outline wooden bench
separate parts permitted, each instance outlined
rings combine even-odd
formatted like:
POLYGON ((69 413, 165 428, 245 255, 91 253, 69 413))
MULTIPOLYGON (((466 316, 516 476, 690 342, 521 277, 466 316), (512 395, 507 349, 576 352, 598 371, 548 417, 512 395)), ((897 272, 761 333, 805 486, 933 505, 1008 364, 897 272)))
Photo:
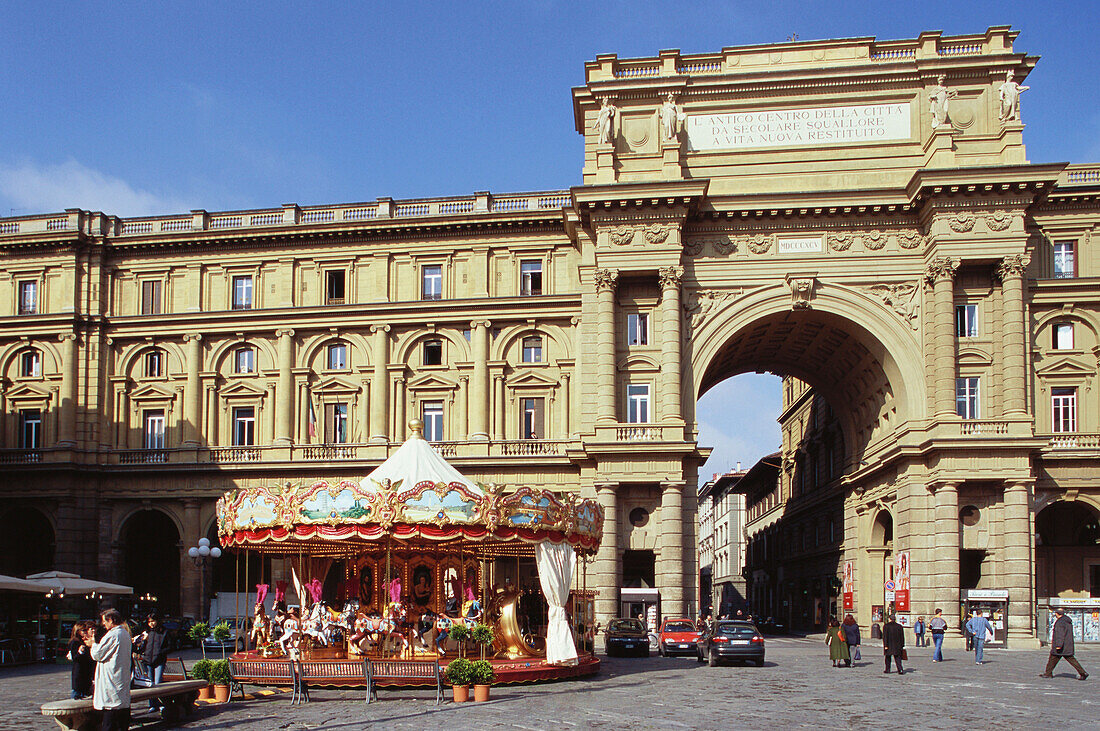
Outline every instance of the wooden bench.
POLYGON ((377 699, 376 690, 379 684, 394 685, 424 685, 410 681, 425 680, 436 684, 436 704, 441 703, 443 698, 443 677, 438 660, 428 661, 404 660, 383 660, 366 660, 367 690, 367 703, 377 699))
MULTIPOLYGON (((150 688, 131 689, 131 707, 157 699, 164 707, 161 718, 170 723, 191 713, 200 688, 207 686, 206 680, 183 680, 163 683, 150 688)), ((91 698, 77 700, 65 700, 48 703, 39 707, 42 715, 53 718, 62 729, 77 731, 90 731, 98 726, 98 712, 94 710, 91 698)))
POLYGON ((292 697, 292 703, 296 700, 298 692, 297 674, 291 660, 285 658, 249 660, 229 660, 231 680, 230 684, 231 696, 238 693, 244 698, 243 683, 257 685, 292 686, 294 693, 292 697), (248 679, 243 682, 241 678, 248 679))
POLYGON ((296 676, 295 698, 292 702, 309 702, 309 688, 310 680, 315 686, 360 687, 364 681, 369 681, 367 671, 367 661, 359 660, 317 661, 300 660, 295 662, 296 676))

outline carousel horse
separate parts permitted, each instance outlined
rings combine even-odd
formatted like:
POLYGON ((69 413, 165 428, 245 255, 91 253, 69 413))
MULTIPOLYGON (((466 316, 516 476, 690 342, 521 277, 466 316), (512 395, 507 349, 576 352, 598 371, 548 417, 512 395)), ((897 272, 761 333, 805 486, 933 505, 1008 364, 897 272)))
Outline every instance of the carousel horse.
POLYGON ((353 654, 365 654, 374 643, 371 638, 373 633, 374 626, 372 620, 362 613, 358 613, 354 619, 350 630, 349 643, 349 652, 353 654))
POLYGON ((295 647, 300 634, 301 624, 297 609, 292 609, 283 618, 281 623, 282 629, 282 635, 278 641, 284 653, 288 652, 287 644, 293 642, 295 647))
POLYGON ((444 615, 436 615, 433 629, 434 633, 433 643, 437 651, 440 656, 445 656, 446 654, 443 644, 444 641, 448 639, 451 626, 453 622, 450 618, 444 615))
POLYGON ((303 621, 301 630, 304 635, 309 637, 322 646, 328 646, 328 640, 325 633, 325 622, 324 618, 327 613, 323 602, 316 602, 313 606, 308 618, 303 621))
POLYGON ((272 633, 271 621, 264 609, 262 602, 257 602, 254 611, 254 617, 250 636, 254 646, 258 648, 270 642, 272 633))
POLYGON ((400 654, 404 654, 409 651, 410 645, 405 630, 407 623, 407 614, 405 606, 399 602, 393 602, 387 607, 385 628, 382 632, 381 642, 383 649, 390 640, 400 640, 401 646, 400 654))

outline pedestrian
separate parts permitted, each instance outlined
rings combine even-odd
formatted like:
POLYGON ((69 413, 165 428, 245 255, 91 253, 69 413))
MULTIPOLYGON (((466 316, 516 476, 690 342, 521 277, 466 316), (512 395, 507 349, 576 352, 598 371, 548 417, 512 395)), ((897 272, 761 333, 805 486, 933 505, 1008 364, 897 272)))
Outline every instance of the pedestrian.
POLYGON ((100 622, 106 633, 98 641, 94 641, 94 636, 88 640, 91 658, 97 663, 94 680, 93 708, 101 712, 102 720, 101 731, 127 731, 130 723, 130 693, 132 641, 121 615, 117 609, 107 609, 100 614, 100 622))
POLYGON ((936 608, 935 615, 930 621, 928 627, 932 635, 932 640, 934 645, 933 662, 943 662, 942 650, 942 646, 946 630, 948 625, 946 621, 942 616, 942 609, 936 608))
POLYGON ((973 645, 976 664, 984 664, 984 646, 986 642, 993 638, 993 627, 983 615, 981 609, 975 609, 971 618, 966 624, 966 629, 973 637, 973 645))
POLYGON ((915 637, 915 642, 917 647, 925 647, 925 631, 926 627, 923 616, 918 616, 914 624, 913 630, 915 637))
POLYGON ((1050 656, 1044 672, 1040 677, 1053 678, 1053 671, 1059 660, 1064 659, 1078 672, 1078 679, 1083 681, 1087 679, 1089 675, 1074 656, 1075 651, 1072 620, 1064 614, 1064 609, 1059 607, 1054 610, 1057 617, 1052 629, 1050 656))
POLYGON ((834 667, 841 667, 840 663, 843 662, 850 666, 851 662, 849 650, 844 634, 840 627, 839 623, 835 618, 831 618, 826 633, 825 643, 829 646, 830 658, 834 667))
POLYGON ((847 666, 852 667, 854 661, 861 660, 859 647, 861 643, 860 633, 858 624, 851 614, 847 614, 844 619, 841 628, 844 639, 848 647, 849 653, 849 659, 847 666))
POLYGON ((67 657, 72 662, 71 673, 71 698, 75 700, 90 697, 93 692, 93 680, 95 669, 95 662, 91 657, 87 640, 90 636, 94 639, 95 622, 89 620, 81 620, 74 624, 67 651, 67 657))
POLYGON ((891 673, 890 665, 892 657, 899 675, 905 674, 902 663, 906 656, 904 646, 904 630, 891 614, 883 628, 883 641, 885 664, 884 673, 891 673))
MULTIPOLYGON (((168 649, 167 644, 167 633, 156 614, 152 612, 146 616, 147 629, 134 640, 141 648, 141 655, 150 683, 150 687, 158 685, 163 681, 163 673, 166 665, 168 649)), ((156 698, 150 700, 150 708, 156 710, 161 708, 156 698)))

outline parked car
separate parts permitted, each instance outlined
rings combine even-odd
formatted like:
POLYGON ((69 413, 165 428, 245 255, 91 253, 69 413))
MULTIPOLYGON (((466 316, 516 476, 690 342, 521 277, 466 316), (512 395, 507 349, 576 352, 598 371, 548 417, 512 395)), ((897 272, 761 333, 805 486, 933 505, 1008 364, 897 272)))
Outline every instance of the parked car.
POLYGON ((704 630, 695 644, 698 662, 707 661, 710 666, 715 666, 726 660, 750 661, 763 667, 765 655, 765 639, 753 622, 723 620, 715 623, 713 630, 704 630))
POLYGON ((179 618, 167 617, 162 622, 167 634, 167 646, 169 651, 174 651, 185 648, 192 647, 196 647, 196 644, 189 634, 194 623, 190 618, 182 617, 179 618))
POLYGON ((649 636, 646 628, 638 619, 621 618, 610 621, 606 630, 605 653, 609 656, 620 654, 634 654, 644 657, 649 657, 649 636))
POLYGON ((206 651, 219 650, 229 652, 245 650, 247 631, 247 619, 243 617, 228 617, 211 622, 211 633, 203 641, 203 646, 206 651), (215 639, 213 635, 213 627, 222 622, 228 623, 230 633, 229 639, 222 641, 215 639))
POLYGON ((658 651, 660 655, 667 656, 677 653, 689 654, 695 652, 695 644, 701 634, 692 619, 682 618, 667 618, 662 621, 658 634, 658 651))
POLYGON ((778 635, 787 633, 787 627, 783 622, 769 616, 765 621, 759 624, 759 627, 765 634, 778 635))

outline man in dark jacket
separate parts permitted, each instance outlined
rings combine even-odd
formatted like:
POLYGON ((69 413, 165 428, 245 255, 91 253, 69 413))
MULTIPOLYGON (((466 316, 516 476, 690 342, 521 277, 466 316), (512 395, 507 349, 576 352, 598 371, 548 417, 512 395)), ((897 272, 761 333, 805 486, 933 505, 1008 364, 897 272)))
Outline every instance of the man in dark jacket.
POLYGON ((899 675, 904 673, 902 662, 904 650, 904 629, 895 620, 892 614, 883 628, 883 641, 885 661, 884 673, 891 673, 890 664, 892 656, 899 675))
POLYGON ((1052 629, 1051 646, 1050 656, 1044 673, 1040 677, 1050 678, 1056 665, 1060 659, 1065 659, 1078 673, 1078 680, 1084 680, 1088 679, 1088 674, 1074 657, 1075 651, 1072 620, 1064 615, 1064 609, 1059 607, 1054 610, 1057 617, 1052 629))

